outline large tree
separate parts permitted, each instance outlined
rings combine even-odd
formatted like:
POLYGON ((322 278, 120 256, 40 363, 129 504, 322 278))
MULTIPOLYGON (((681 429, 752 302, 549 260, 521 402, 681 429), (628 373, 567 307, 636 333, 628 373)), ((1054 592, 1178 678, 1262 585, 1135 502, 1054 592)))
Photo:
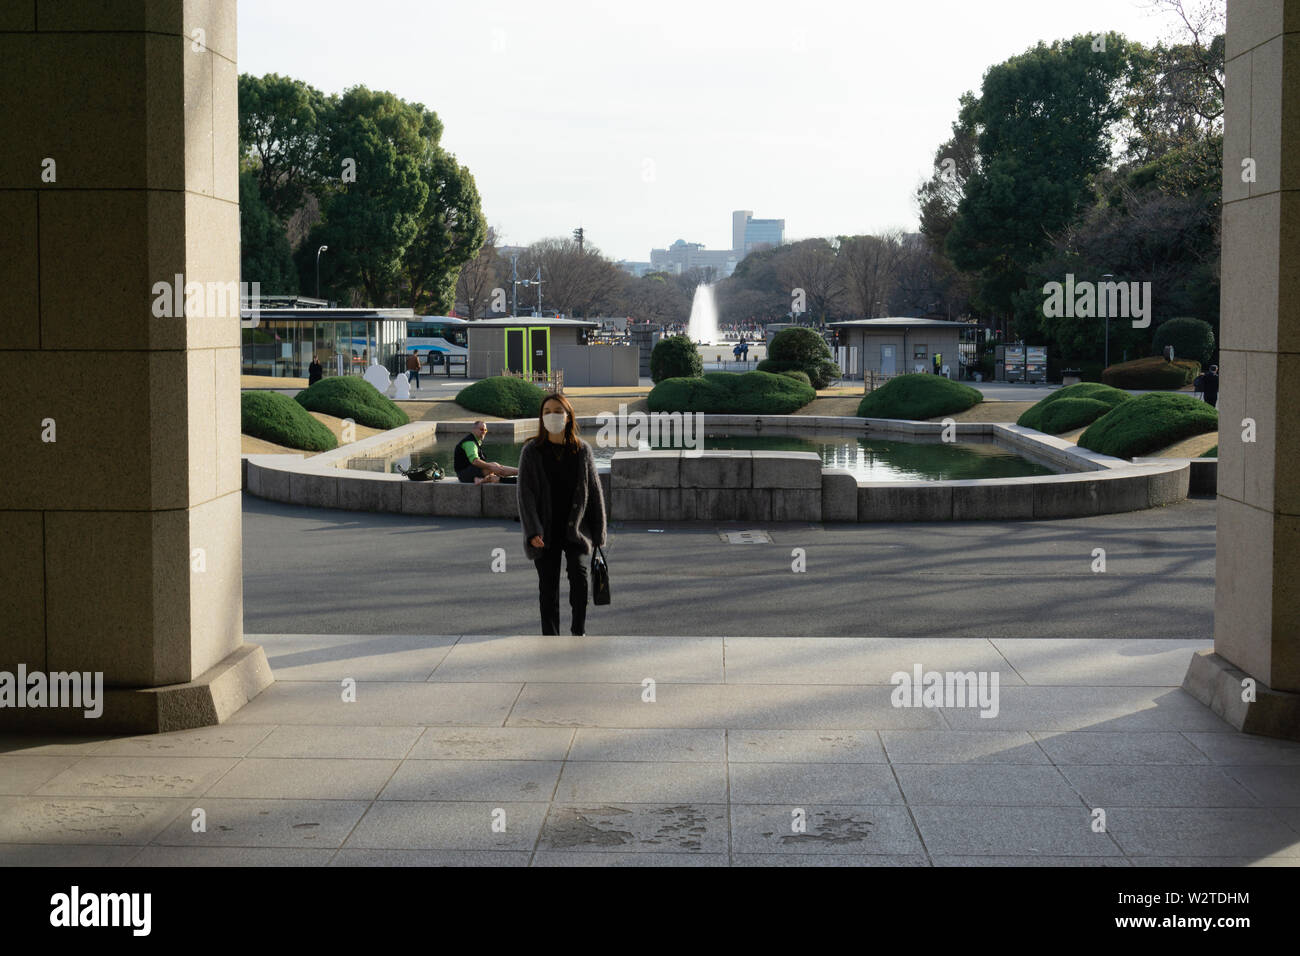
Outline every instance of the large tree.
POLYGON ((1097 38, 1086 36, 1039 45, 986 71, 979 98, 970 107, 969 122, 975 130, 979 163, 967 180, 944 248, 957 267, 981 274, 980 296, 988 307, 1009 312, 1016 293, 1025 288, 1026 272, 1051 249, 1052 235, 1071 223, 1091 200, 1092 177, 1105 166, 1110 152, 1108 130, 1124 114, 1120 86, 1126 70, 1128 43, 1114 33, 1097 38))
POLYGON ((893 231, 878 235, 864 235, 841 238, 838 259, 848 302, 858 317, 871 318, 885 315, 890 303, 890 297, 898 281, 897 270, 903 251, 903 237, 901 231, 893 231))
POLYGON ((298 278, 283 224, 261 198, 257 175, 251 170, 242 170, 239 177, 240 201, 241 280, 247 283, 258 282, 262 295, 290 295, 299 293, 298 278))
POLYGON ((776 261, 777 272, 787 287, 787 293, 794 302, 802 299, 805 313, 819 324, 824 324, 830 316, 833 305, 843 291, 843 279, 836 258, 836 250, 828 240, 820 238, 799 241, 780 248, 776 261))
POLYGON ((473 179, 467 168, 457 163, 455 157, 435 146, 420 169, 422 177, 430 189, 418 219, 416 235, 403 254, 403 270, 409 289, 409 304, 416 309, 429 308, 436 314, 445 314, 454 308, 458 276, 464 262, 472 261, 483 245, 488 228, 481 212, 479 195, 473 179))
POLYGON ((306 193, 318 187, 327 173, 322 165, 327 99, 321 92, 301 81, 275 74, 259 77, 242 73, 238 79, 239 136, 241 161, 256 173, 261 200, 283 222, 287 223, 302 205, 306 193))
POLYGON ((456 281, 456 302, 465 302, 467 318, 472 320, 485 317, 487 307, 490 303, 493 289, 498 286, 499 259, 496 234, 492 227, 488 227, 483 240, 476 254, 461 267, 456 281))
MULTIPOLYGON (((582 249, 572 238, 546 238, 529 246, 521 256, 518 265, 519 278, 532 280, 540 265, 542 280, 543 308, 550 308, 567 315, 581 315, 585 317, 615 308, 622 302, 620 296, 623 287, 622 272, 594 246, 587 242, 582 249)), ((521 291, 521 310, 530 304, 533 293, 530 288, 526 293, 521 291)))

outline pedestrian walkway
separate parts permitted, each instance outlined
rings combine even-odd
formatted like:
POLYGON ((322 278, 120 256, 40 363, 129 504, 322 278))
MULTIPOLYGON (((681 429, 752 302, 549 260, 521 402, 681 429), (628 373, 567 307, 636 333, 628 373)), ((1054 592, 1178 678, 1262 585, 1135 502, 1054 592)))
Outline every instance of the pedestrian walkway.
POLYGON ((1179 688, 1189 658, 1210 643, 1168 640, 1029 640, 724 637, 488 637, 248 635, 265 647, 278 680, 222 727, 148 737, 72 740, 2 737, 0 746, 0 864, 597 865, 1300 865, 1300 744, 1239 734, 1179 688), (987 694, 935 708, 920 694, 899 704, 895 673, 974 672, 987 694))

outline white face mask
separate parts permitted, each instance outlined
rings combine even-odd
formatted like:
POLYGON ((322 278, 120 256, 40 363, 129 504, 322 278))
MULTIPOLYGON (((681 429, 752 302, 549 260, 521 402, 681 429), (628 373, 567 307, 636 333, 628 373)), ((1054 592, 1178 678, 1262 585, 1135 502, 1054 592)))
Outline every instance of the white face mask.
POLYGON ((547 431, 553 434, 559 434, 564 431, 567 421, 567 414, 562 412, 546 414, 542 416, 542 422, 547 431))

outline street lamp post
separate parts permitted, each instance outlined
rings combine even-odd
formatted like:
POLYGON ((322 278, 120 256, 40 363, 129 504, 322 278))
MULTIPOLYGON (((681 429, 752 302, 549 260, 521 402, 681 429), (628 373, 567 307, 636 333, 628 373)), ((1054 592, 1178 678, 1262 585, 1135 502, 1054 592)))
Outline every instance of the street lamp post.
POLYGON ((519 281, 517 277, 517 263, 518 255, 511 256, 512 270, 512 317, 518 317, 517 288, 519 281))
MULTIPOLYGON (((1104 317, 1105 334, 1104 338, 1105 344, 1105 350, 1103 370, 1109 367, 1109 343, 1108 339, 1109 317, 1109 313, 1107 309, 1107 313, 1104 317)), ((1104 280, 1111 280, 1115 278, 1112 274, 1106 274, 1101 277, 1104 280)))
POLYGON ((319 269, 320 257, 323 252, 328 250, 328 245, 321 245, 318 249, 316 256, 316 298, 320 299, 320 274, 319 269))

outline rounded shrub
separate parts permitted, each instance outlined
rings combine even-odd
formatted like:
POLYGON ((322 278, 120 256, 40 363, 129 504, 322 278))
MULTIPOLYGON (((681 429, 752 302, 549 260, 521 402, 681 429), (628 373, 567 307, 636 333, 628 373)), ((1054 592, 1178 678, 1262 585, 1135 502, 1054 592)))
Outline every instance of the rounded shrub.
POLYGON ((1159 325, 1155 333, 1153 344, 1157 354, 1163 356, 1164 347, 1173 345, 1175 360, 1184 358, 1196 361, 1203 366, 1209 363, 1215 347, 1215 337, 1212 325, 1200 319, 1189 317, 1179 317, 1169 319, 1159 325))
POLYGON ((793 369, 776 373, 800 382, 812 388, 812 383, 807 373, 797 369, 793 369))
POLYGON ((929 374, 904 374, 892 378, 881 387, 864 396, 857 410, 858 417, 915 420, 922 420, 963 411, 982 401, 984 396, 978 390, 940 376, 929 374))
POLYGON ((757 365, 757 370, 778 373, 791 370, 799 370, 807 374, 813 387, 817 389, 825 388, 840 377, 840 369, 834 361, 829 347, 822 336, 811 328, 796 327, 779 331, 773 338, 768 350, 768 357, 757 365))
MULTIPOLYGON (((1052 434, 1056 434, 1086 425, 1113 407, 1132 398, 1126 392, 1103 384, 1092 382, 1081 382, 1052 392, 1023 413, 1017 421, 1018 425, 1052 434), (1106 407, 1093 416, 1068 427, 1052 428, 1043 420, 1046 412, 1058 403, 1085 399, 1102 403, 1106 407)), ((1072 413, 1058 413, 1063 419, 1053 419, 1053 425, 1066 418, 1074 419, 1083 414, 1081 407, 1072 413)))
POLYGON ((522 379, 506 376, 495 376, 478 381, 461 390, 455 397, 455 402, 468 410, 509 419, 536 417, 540 411, 541 404, 547 393, 536 385, 522 379))
POLYGON ((1209 449, 1200 456, 1202 458, 1218 458, 1218 448, 1217 444, 1209 449))
POLYGON ((1176 390, 1190 383, 1199 371, 1199 364, 1193 360, 1179 359, 1176 352, 1176 361, 1170 364, 1161 356, 1151 356, 1113 365, 1104 370, 1101 377, 1104 383, 1116 388, 1129 389, 1176 390))
POLYGON ((653 348, 650 360, 651 379, 656 383, 670 378, 685 377, 701 377, 702 361, 696 345, 686 335, 676 335, 663 338, 653 348))
POLYGON ((301 405, 286 395, 268 391, 242 391, 241 396, 241 431, 245 434, 289 448, 312 451, 327 451, 337 447, 339 441, 329 428, 315 418, 301 405))
POLYGON ((790 414, 812 401, 817 396, 811 386, 787 376, 758 371, 742 373, 711 373, 700 378, 683 377, 666 379, 655 386, 648 396, 647 405, 651 412, 698 412, 718 414, 759 414, 773 415, 790 414))
POLYGON ((409 423, 409 417, 393 402, 362 378, 353 376, 332 376, 322 379, 296 395, 295 400, 305 409, 340 418, 349 418, 361 425, 386 430, 409 423))
POLYGON ((1057 435, 1087 426, 1111 410, 1113 406, 1097 399, 1085 398, 1067 398, 1052 404, 1043 411, 1039 430, 1053 435, 1057 435))
POLYGON ((805 368, 824 360, 831 360, 832 356, 830 349, 822 336, 813 329, 804 327, 791 327, 775 334, 768 348, 767 357, 774 361, 791 363, 791 367, 805 368))
POLYGON ((1218 415, 1213 407, 1188 395, 1151 393, 1139 396, 1116 407, 1093 423, 1079 438, 1078 445, 1093 451, 1121 458, 1132 458, 1148 454, 1190 437, 1218 429, 1218 415))

